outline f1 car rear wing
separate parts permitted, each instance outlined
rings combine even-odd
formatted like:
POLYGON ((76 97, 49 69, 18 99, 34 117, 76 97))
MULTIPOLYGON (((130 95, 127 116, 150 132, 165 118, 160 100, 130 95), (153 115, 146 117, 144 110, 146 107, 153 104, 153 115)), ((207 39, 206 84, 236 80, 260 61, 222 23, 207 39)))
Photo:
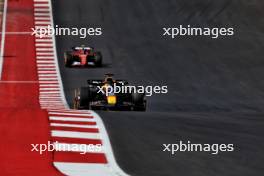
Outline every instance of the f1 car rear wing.
POLYGON ((90 50, 94 48, 91 47, 72 47, 73 50, 90 50))
POLYGON ((87 80, 87 83, 91 85, 99 85, 103 84, 103 80, 87 80))
MULTIPOLYGON (((87 80, 87 83, 91 85, 100 85, 104 84, 104 80, 87 80)), ((127 85, 128 83, 128 81, 124 80, 115 80, 114 82, 118 84, 127 85)))

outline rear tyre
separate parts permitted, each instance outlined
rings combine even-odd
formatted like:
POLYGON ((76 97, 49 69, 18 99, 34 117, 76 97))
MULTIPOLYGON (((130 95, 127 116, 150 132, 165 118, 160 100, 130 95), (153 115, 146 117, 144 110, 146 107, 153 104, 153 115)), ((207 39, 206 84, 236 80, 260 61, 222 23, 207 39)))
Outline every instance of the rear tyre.
POLYGON ((90 94, 89 87, 81 87, 79 95, 79 105, 78 109, 90 109, 90 94))
POLYGON ((133 110, 136 111, 146 111, 146 105, 145 94, 135 93, 133 93, 132 96, 132 101, 134 104, 133 110))
POLYGON ((94 63, 96 67, 101 67, 102 65, 102 56, 101 52, 95 52, 94 59, 94 63))
POLYGON ((73 63, 73 58, 71 54, 69 53, 71 52, 65 52, 64 55, 64 63, 66 67, 71 67, 73 63))

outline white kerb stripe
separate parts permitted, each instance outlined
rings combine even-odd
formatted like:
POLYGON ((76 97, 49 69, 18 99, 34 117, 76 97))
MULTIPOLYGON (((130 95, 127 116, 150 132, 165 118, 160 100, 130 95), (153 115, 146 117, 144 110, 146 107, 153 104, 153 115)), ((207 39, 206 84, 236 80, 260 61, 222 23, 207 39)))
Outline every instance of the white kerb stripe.
POLYGON ((50 126, 65 127, 81 128, 97 128, 97 125, 83 125, 71 124, 57 123, 51 123, 50 126))
POLYGON ((49 0, 34 0, 35 3, 42 2, 49 2, 49 0))
POLYGON ((42 63, 49 64, 47 63, 53 64, 56 62, 53 60, 37 60, 37 63, 40 63, 38 64, 42 63))
POLYGON ((52 84, 52 83, 56 84, 59 82, 57 81, 39 81, 40 84, 49 84, 47 83, 52 84))
POLYGON ((53 63, 49 63, 51 64, 45 63, 46 64, 42 63, 38 63, 40 64, 37 64, 37 66, 42 67, 47 67, 51 66, 54 67, 56 65, 53 63))
POLYGON ((56 74, 40 74, 37 76, 42 77, 54 77, 58 75, 56 74))
POLYGON ((52 56, 37 56, 37 59, 51 59, 49 58, 54 59, 54 57, 52 56))
POLYGON ((50 17, 35 17, 35 20, 50 20, 50 17))
MULTIPOLYGON (((71 176, 87 176, 88 174, 92 176, 117 176, 117 174, 115 172, 109 165, 96 163, 78 163, 60 162, 54 162, 55 167, 59 168, 59 169, 63 174, 71 176)), ((123 175, 118 175, 121 176, 123 175)))
POLYGON ((53 94, 58 94, 60 92, 58 91, 40 91, 40 94, 44 95, 45 93, 46 95, 53 94))
POLYGON ((41 55, 45 56, 49 55, 54 56, 54 53, 52 52, 37 52, 36 54, 39 56, 43 56, 41 55))
POLYGON ((52 84, 46 83, 48 84, 39 84, 40 87, 58 87, 58 84, 52 84))
POLYGON ((43 17, 44 16, 51 16, 47 13, 40 13, 36 12, 35 11, 34 16, 39 16, 43 17))
POLYGON ((48 39, 44 38, 45 39, 36 38, 35 41, 38 42, 47 42, 51 43, 52 41, 52 39, 48 39))
POLYGON ((53 49, 51 48, 36 48, 36 51, 53 51, 53 49))
POLYGON ((53 46, 53 44, 48 43, 50 44, 42 43, 36 43, 36 47, 41 46, 53 46))
POLYGON ((58 112, 62 113, 69 112, 76 113, 80 113, 91 114, 91 111, 87 110, 82 110, 68 109, 59 109, 61 110, 51 111, 48 112, 58 112))
POLYGON ((57 104, 61 104, 62 103, 61 100, 40 100, 40 103, 43 105, 51 105, 52 102, 52 105, 57 104))
POLYGON ((57 73, 54 69, 53 71, 38 71, 39 74, 52 73, 58 74, 57 73))
POLYGON ((50 25, 52 24, 48 21, 35 21, 35 24, 38 25, 42 24, 46 25, 50 25))
POLYGON ((57 78, 39 78, 39 80, 57 80, 57 78))
POLYGON ((51 136, 56 137, 74 138, 90 139, 101 139, 99 133, 94 133, 82 132, 66 131, 55 130, 51 130, 51 136))
POLYGON ((34 7, 48 7, 49 9, 49 4, 44 4, 38 3, 34 3, 34 7))
POLYGON ((34 11, 37 12, 47 12, 48 14, 49 10, 50 9, 44 8, 34 8, 34 11))
POLYGON ((66 121, 82 122, 95 122, 95 120, 94 119, 86 118, 82 118, 68 117, 62 117, 50 116, 49 119, 51 120, 66 121))
POLYGON ((49 112, 49 114, 54 115, 69 115, 84 116, 92 116, 88 113, 84 113, 76 112, 49 112))

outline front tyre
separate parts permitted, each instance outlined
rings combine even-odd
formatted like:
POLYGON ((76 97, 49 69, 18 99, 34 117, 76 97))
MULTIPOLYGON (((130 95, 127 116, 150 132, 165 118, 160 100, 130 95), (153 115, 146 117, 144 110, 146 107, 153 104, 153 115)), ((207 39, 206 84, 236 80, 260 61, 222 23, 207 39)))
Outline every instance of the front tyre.
POLYGON ((77 100, 79 102, 75 104, 78 106, 77 109, 90 109, 90 94, 89 87, 81 87, 78 94, 80 94, 77 96, 77 100))
POLYGON ((71 52, 65 52, 64 55, 64 61, 65 67, 71 67, 73 63, 73 58, 71 54, 69 53, 71 52))
POLYGON ((101 52, 95 52, 94 55, 94 63, 96 67, 101 67, 102 65, 102 60, 103 58, 101 52))
POLYGON ((132 96, 132 102, 134 103, 133 110, 134 111, 146 111, 146 105, 145 94, 135 93, 133 93, 132 96))

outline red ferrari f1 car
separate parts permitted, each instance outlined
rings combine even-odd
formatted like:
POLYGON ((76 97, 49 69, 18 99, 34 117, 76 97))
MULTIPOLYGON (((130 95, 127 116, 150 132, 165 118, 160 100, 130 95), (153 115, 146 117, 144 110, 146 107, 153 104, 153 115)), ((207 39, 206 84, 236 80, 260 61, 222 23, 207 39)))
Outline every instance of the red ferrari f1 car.
POLYGON ((66 51, 64 54, 64 62, 66 67, 79 66, 94 66, 98 67, 102 66, 102 55, 100 51, 95 51, 94 48, 90 47, 80 46, 82 47, 73 47, 71 51, 66 51))

